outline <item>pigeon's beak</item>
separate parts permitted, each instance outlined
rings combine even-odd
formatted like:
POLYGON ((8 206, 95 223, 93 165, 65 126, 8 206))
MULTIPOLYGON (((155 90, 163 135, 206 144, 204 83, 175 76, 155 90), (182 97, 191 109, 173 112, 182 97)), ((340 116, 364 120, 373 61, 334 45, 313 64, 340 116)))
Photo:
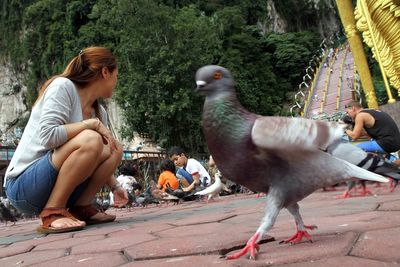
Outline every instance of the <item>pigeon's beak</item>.
POLYGON ((201 80, 197 80, 196 82, 197 86, 197 91, 200 91, 206 84, 206 82, 201 80))

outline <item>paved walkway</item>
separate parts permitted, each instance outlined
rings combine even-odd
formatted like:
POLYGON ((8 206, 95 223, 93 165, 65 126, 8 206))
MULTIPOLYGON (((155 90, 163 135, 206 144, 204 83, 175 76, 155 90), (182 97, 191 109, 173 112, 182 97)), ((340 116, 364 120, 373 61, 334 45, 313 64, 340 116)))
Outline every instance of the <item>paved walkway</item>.
POLYGON ((108 212, 117 214, 117 221, 99 226, 90 226, 79 232, 48 235, 47 236, 34 232, 39 220, 22 221, 13 226, 0 226, 0 266, 152 266, 277 266, 379 266, 400 266, 400 189, 388 194, 388 185, 378 188, 370 187, 375 195, 366 197, 356 197, 344 200, 335 198, 341 194, 345 187, 341 187, 335 192, 316 192, 300 203, 305 224, 316 224, 319 228, 311 232, 314 238, 314 243, 306 242, 296 245, 279 244, 279 241, 287 238, 294 234, 294 225, 293 220, 287 211, 283 210, 279 216, 274 227, 260 246, 260 252, 256 261, 245 258, 231 261, 225 260, 221 255, 240 248, 256 230, 263 215, 265 197, 257 198, 257 195, 248 195, 226 196, 208 204, 201 202, 184 202, 178 205, 165 205, 161 207, 135 208, 130 211, 112 209, 108 212))

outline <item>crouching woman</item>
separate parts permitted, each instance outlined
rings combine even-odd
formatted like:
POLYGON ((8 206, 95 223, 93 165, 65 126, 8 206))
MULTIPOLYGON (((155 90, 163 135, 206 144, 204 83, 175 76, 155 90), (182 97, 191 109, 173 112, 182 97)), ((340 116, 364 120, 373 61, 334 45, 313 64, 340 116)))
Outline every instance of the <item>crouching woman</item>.
POLYGON ((115 216, 100 211, 92 205, 95 194, 105 185, 111 188, 114 194, 114 200, 117 205, 123 205, 128 201, 126 191, 119 186, 113 174, 120 163, 122 158, 122 149, 119 143, 113 137, 107 126, 107 118, 105 110, 99 103, 99 99, 111 97, 117 82, 118 71, 116 59, 108 49, 101 47, 90 47, 83 50, 71 60, 62 74, 54 76, 44 83, 40 90, 24 132, 6 172, 5 179, 6 194, 13 206, 23 213, 28 214, 39 214, 42 224, 36 229, 40 232, 49 233, 57 233, 83 229, 88 224, 110 222, 115 220, 115 216))

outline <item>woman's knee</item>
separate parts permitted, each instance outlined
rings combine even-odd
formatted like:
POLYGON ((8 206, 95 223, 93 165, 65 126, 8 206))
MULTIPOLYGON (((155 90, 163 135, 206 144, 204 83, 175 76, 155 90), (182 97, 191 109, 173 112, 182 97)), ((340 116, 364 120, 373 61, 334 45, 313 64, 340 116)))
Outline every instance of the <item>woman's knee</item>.
POLYGON ((92 152, 97 155, 99 155, 102 153, 104 144, 103 145, 103 140, 102 136, 98 133, 94 131, 90 130, 85 130, 80 133, 79 136, 80 149, 86 151, 92 152))
POLYGON ((71 153, 76 152, 80 154, 84 153, 88 155, 88 157, 93 157, 93 160, 97 158, 101 155, 103 147, 103 143, 102 138, 100 134, 94 131, 90 130, 84 130, 59 148, 55 149, 52 156, 52 161, 57 170, 59 170, 64 162, 70 157, 71 153))

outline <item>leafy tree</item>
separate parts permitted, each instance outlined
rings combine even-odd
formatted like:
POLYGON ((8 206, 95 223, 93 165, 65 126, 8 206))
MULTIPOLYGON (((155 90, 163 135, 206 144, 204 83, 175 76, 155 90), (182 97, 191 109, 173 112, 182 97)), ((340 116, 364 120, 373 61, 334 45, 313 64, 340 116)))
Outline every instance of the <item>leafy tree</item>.
MULTIPOLYGON (((106 46, 112 50, 118 59, 120 73, 115 98, 123 110, 125 122, 123 133, 130 137, 134 131, 145 134, 163 146, 180 145, 192 152, 202 152, 206 150, 201 130, 201 111, 203 99, 194 92, 194 73, 200 67, 207 64, 219 64, 231 70, 236 80, 239 99, 250 111, 266 115, 285 114, 283 107, 287 93, 295 89, 312 54, 317 50, 320 37, 313 32, 306 32, 264 35, 256 25, 265 20, 267 6, 265 0, 206 0, 202 1, 194 0, 135 0, 4 0, 1 7, 0 22, 0 32, 5 38, 0 40, 1 55, 9 56, 20 70, 29 72, 27 84, 29 91, 28 102, 32 104, 36 97, 36 88, 47 78, 62 71, 71 58, 77 55, 82 48, 94 45, 106 46)), ((315 13, 314 7, 307 4, 305 0, 292 0, 287 3, 275 1, 277 8, 287 8, 290 3, 292 9, 305 8, 301 16, 287 19, 297 28, 314 22, 306 17, 315 13)))
POLYGON ((305 31, 306 32, 288 33, 279 34, 273 33, 266 36, 264 41, 268 51, 272 56, 271 62, 274 67, 274 73, 279 73, 280 78, 283 79, 286 84, 286 91, 294 90, 301 81, 301 77, 304 73, 303 70, 308 66, 308 62, 314 53, 318 48, 318 39, 315 32, 305 31))
POLYGON ((116 96, 117 101, 124 109, 126 121, 124 134, 132 134, 133 129, 140 133, 147 133, 155 140, 165 147, 175 144, 179 144, 192 151, 198 151, 202 149, 203 143, 200 124, 201 98, 194 93, 194 74, 199 67, 213 62, 214 55, 218 50, 219 41, 213 30, 213 26, 209 18, 203 15, 193 6, 186 7, 176 10, 163 5, 156 5, 152 3, 140 2, 137 6, 126 7, 120 11, 124 13, 135 12, 135 16, 129 16, 124 25, 124 33, 117 51, 121 66, 121 76, 116 96))

